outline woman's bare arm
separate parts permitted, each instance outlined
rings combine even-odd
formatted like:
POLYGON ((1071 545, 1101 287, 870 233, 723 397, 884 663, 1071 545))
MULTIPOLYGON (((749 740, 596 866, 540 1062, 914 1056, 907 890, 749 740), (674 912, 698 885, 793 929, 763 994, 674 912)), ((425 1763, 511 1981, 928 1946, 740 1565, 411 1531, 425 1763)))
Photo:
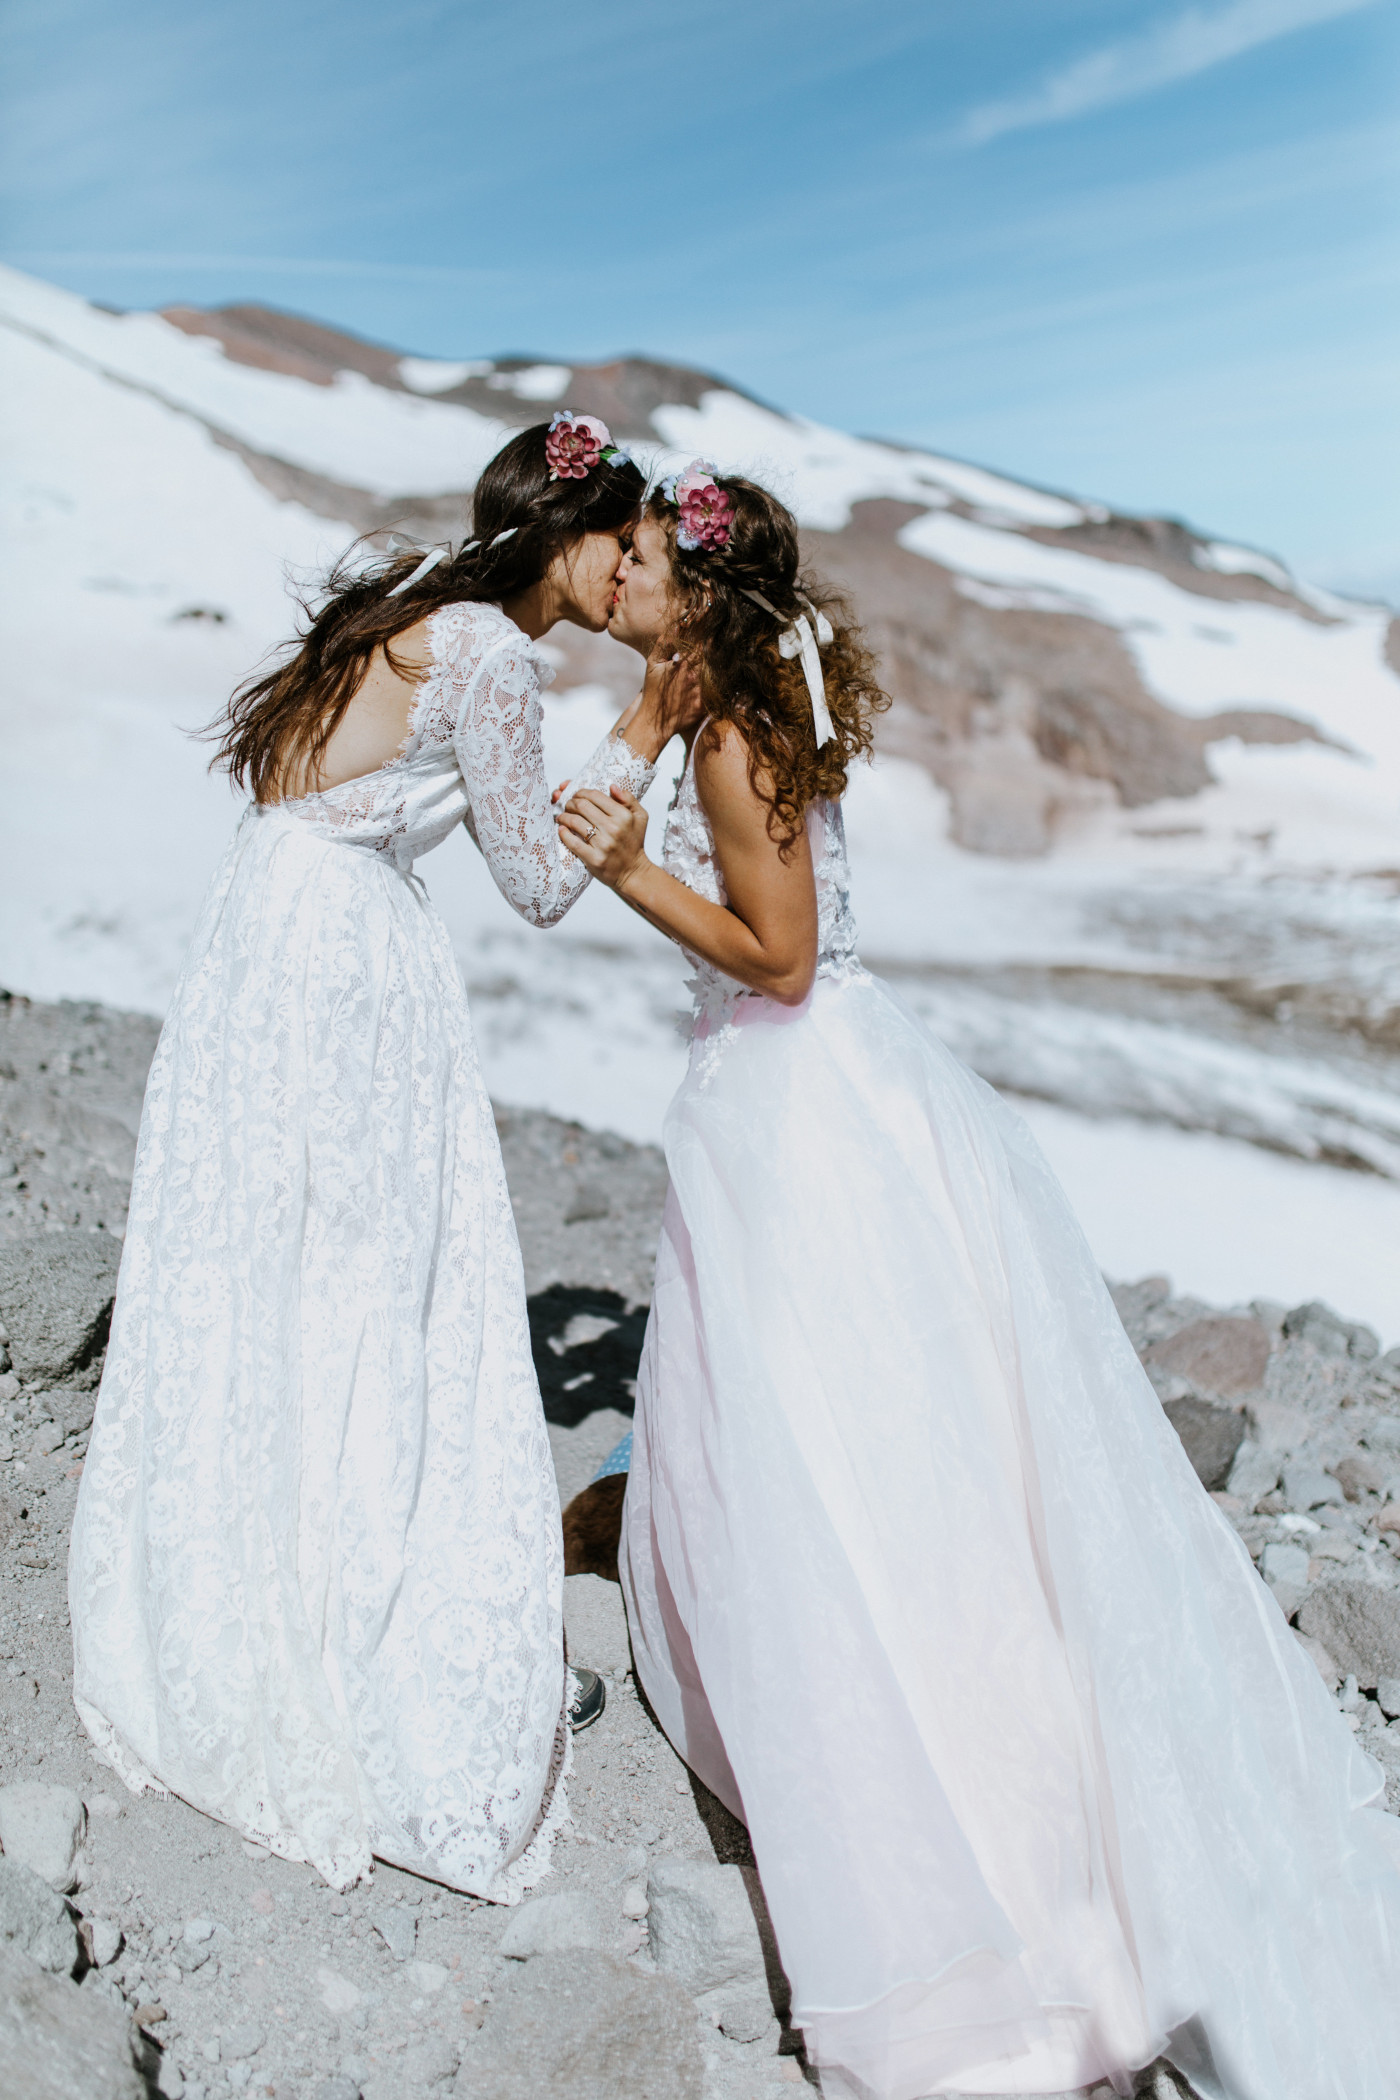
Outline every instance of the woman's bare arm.
POLYGON ((723 907, 701 898, 649 859, 644 850, 648 816, 633 796, 614 786, 609 797, 584 788, 558 819, 563 840, 596 876, 653 925, 727 975, 784 1004, 798 1005, 811 989, 817 957, 817 909, 813 869, 805 829, 784 857, 769 830, 770 809, 749 781, 747 749, 737 731, 724 725, 702 730, 694 756, 697 791, 711 825, 728 903, 723 907))

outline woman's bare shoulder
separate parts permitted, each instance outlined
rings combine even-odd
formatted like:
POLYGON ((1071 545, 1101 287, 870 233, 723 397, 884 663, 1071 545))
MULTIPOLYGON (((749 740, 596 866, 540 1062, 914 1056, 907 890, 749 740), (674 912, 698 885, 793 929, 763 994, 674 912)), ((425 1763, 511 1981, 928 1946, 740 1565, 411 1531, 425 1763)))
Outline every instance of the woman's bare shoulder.
POLYGON ((715 803, 733 809, 749 806, 764 807, 762 792, 765 777, 761 769, 755 781, 752 770, 750 745, 740 728, 731 721, 710 721, 704 722, 698 733, 693 755, 696 781, 702 803, 713 817, 715 803))

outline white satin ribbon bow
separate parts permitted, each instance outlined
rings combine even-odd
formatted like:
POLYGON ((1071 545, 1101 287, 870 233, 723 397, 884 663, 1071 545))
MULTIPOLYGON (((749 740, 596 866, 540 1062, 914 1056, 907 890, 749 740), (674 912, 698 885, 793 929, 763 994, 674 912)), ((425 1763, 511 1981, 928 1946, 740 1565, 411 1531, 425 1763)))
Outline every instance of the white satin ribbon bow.
MULTIPOLYGON (((833 639, 833 629, 825 614, 812 606, 804 597, 801 602, 813 616, 816 633, 804 612, 779 634, 778 643, 780 655, 787 661, 799 656, 809 692, 818 749, 834 738, 835 733, 826 700, 819 648, 830 644, 833 639)), ((774 606, 756 590, 745 590, 744 595, 774 617, 781 617, 774 606)))

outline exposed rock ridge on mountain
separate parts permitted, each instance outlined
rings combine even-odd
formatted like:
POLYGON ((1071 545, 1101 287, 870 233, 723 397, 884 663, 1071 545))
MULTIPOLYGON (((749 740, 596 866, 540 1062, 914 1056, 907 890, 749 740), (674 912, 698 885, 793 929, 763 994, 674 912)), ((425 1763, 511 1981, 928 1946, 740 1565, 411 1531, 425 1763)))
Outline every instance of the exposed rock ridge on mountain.
MULTIPOLYGON (((1207 747, 1225 737, 1276 744, 1327 740, 1315 725, 1279 709, 1248 708, 1199 717, 1185 716, 1152 696, 1120 634, 1090 615, 972 595, 956 572, 900 545, 897 534, 928 507, 879 498, 856 503, 844 528, 804 532, 806 557, 851 595, 878 651, 896 707, 877 732, 881 748, 923 764, 951 797, 954 838, 968 849, 1010 856, 1045 853, 1064 817, 1115 800, 1127 809, 1194 794, 1212 782, 1207 747)), ((467 376, 430 394, 522 428, 562 402, 604 417, 618 437, 657 441, 657 411, 740 390, 711 374, 630 356, 603 364, 553 365, 521 359, 479 360, 467 376)), ((1215 569, 1207 540, 1176 520, 1134 517, 1077 504, 1075 521, 1058 526, 998 520, 1029 540, 1155 571, 1201 598, 1277 605, 1312 622, 1327 617, 1289 585, 1280 564, 1261 556, 1260 571, 1215 569)), ((344 370, 400 392, 423 392, 404 377, 415 363, 385 348, 292 315, 254 305, 207 310, 167 308, 163 317, 186 332, 214 338, 232 359, 327 386, 344 370)), ((220 433, 269 491, 371 534, 397 529, 427 537, 460 536, 469 515, 470 492, 385 496, 335 482, 220 433)), ((568 674, 626 689, 634 674, 631 660, 563 634, 557 638, 568 674)), ((943 492, 938 507, 954 517, 979 518, 985 511, 959 494, 943 492)))

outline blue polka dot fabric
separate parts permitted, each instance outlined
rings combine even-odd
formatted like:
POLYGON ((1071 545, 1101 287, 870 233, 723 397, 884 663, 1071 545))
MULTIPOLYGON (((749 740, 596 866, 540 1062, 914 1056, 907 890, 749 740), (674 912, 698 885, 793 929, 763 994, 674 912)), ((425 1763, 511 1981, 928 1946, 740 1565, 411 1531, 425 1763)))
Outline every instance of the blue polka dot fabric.
POLYGON ((597 1480, 620 1474, 627 1474, 630 1470, 633 1441, 633 1434, 630 1430, 608 1455, 594 1477, 597 1480))

